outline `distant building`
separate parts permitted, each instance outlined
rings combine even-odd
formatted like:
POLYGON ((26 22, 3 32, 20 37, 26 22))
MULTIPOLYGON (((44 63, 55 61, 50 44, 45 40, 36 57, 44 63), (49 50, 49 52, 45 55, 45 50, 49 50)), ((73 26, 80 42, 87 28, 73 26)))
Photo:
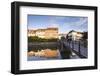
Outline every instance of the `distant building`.
POLYGON ((82 39, 83 35, 83 32, 78 32, 73 30, 71 31, 67 34, 67 39, 76 40, 74 41, 82 39))
POLYGON ((36 33, 35 35, 36 31, 37 30, 28 30, 28 36, 36 36, 36 33))
POLYGON ((58 28, 45 28, 47 29, 43 29, 31 30, 29 28, 28 33, 28 37, 31 36, 37 36, 41 38, 47 38, 45 39, 54 38, 58 38, 58 28))

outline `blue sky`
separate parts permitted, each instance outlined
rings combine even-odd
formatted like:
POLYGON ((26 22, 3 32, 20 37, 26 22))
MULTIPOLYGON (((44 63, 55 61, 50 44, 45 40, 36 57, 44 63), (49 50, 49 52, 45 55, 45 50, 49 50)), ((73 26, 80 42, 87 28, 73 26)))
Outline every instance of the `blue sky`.
POLYGON ((67 33, 72 30, 79 31, 87 31, 88 29, 88 18, 87 17, 83 17, 71 16, 55 16, 51 15, 53 16, 47 15, 28 15, 28 29, 39 29, 51 27, 58 27, 59 31, 59 33, 67 33))

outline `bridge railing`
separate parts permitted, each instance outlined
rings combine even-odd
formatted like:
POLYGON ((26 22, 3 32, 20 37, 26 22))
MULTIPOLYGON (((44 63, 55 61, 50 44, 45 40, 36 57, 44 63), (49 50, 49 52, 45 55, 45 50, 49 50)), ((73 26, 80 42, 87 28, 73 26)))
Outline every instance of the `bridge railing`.
POLYGON ((69 46, 76 54, 83 58, 87 58, 88 56, 88 46, 87 41, 64 41, 65 45, 69 46))
POLYGON ((85 41, 79 40, 81 41, 75 41, 69 40, 71 41, 66 40, 62 41, 64 42, 64 45, 69 46, 72 50, 73 51, 80 57, 83 58, 87 58, 88 56, 88 46, 87 41, 83 40, 85 41))

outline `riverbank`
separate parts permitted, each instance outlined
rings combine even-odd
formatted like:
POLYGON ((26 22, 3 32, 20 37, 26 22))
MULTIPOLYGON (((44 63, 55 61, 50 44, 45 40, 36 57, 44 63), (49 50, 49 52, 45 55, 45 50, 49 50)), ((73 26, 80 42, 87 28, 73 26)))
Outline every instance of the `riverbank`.
POLYGON ((38 50, 47 49, 53 49, 54 50, 58 48, 58 42, 33 42, 35 43, 32 42, 30 43, 28 43, 28 52, 32 50, 34 50, 36 53, 38 50))
POLYGON ((29 42, 28 44, 29 46, 34 45, 58 45, 58 42, 29 42))

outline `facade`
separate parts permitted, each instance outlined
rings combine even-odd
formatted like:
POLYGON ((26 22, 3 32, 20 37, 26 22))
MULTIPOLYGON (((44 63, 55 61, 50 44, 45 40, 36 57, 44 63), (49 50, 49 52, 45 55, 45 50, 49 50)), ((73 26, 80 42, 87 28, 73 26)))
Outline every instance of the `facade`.
POLYGON ((45 39, 54 38, 58 38, 58 28, 45 28, 47 29, 43 29, 31 30, 29 28, 28 33, 28 37, 33 36, 37 36, 41 38, 47 38, 45 39))
POLYGON ((36 31, 34 30, 28 30, 28 37, 32 36, 36 36, 36 33, 35 35, 36 31))
POLYGON ((73 30, 71 31, 67 34, 68 37, 67 38, 72 40, 76 40, 74 41, 82 39, 83 35, 83 33, 82 32, 78 32, 73 30))

